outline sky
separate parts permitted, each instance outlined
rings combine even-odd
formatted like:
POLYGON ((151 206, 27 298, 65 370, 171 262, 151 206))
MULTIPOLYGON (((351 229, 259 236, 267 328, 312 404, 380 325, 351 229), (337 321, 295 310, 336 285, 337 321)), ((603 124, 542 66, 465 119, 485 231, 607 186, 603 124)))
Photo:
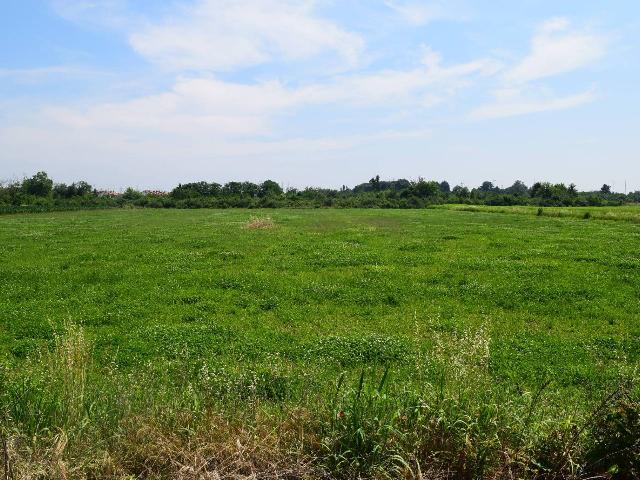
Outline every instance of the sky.
POLYGON ((574 183, 586 191, 608 183, 617 191, 640 189, 640 3, 636 0, 446 0, 0 0, 0 180, 13 180, 43 170, 58 182, 88 181, 99 188, 167 189, 188 181, 274 180, 287 187, 356 185, 372 177, 444 180, 473 187, 486 180, 505 187, 517 180, 574 183))

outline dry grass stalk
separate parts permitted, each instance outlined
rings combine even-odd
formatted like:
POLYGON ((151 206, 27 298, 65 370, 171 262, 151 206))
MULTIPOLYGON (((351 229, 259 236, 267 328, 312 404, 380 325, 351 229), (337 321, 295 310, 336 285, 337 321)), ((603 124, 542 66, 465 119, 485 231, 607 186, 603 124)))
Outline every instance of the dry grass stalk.
POLYGON ((245 225, 246 228, 251 229, 270 229, 275 227, 275 222, 269 217, 265 217, 263 218, 252 216, 249 220, 245 225))
POLYGON ((71 480, 84 480, 91 478, 121 480, 135 478, 185 480, 259 479, 264 480, 302 480, 323 478, 323 474, 314 467, 312 457, 303 451, 304 427, 291 420, 275 427, 268 420, 250 429, 240 425, 236 426, 217 416, 212 416, 194 433, 186 434, 158 424, 152 417, 134 417, 124 421, 116 441, 104 455, 91 458, 64 458, 64 447, 60 443, 65 441, 59 437, 40 443, 40 448, 34 449, 25 441, 21 447, 12 453, 16 461, 12 480, 34 480, 44 478, 71 480))
POLYGON ((274 428, 273 418, 257 418, 257 425, 252 428, 234 424, 216 415, 211 416, 201 424, 198 431, 188 436, 162 426, 147 418, 132 418, 125 425, 119 450, 113 457, 120 457, 123 469, 128 473, 148 478, 169 478, 181 480, 212 479, 297 479, 318 478, 318 473, 312 466, 312 459, 304 453, 305 442, 314 441, 305 432, 304 423, 309 420, 303 411, 274 428))

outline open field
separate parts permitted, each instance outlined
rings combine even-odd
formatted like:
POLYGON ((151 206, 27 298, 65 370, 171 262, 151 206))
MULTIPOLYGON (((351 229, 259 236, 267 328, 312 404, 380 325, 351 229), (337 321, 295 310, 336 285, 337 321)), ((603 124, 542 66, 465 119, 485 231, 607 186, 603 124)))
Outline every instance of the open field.
MULTIPOLYGON (((0 340, 3 428, 15 478, 55 478, 63 472, 68 478, 146 476, 152 478, 200 478, 260 472, 263 477, 370 476, 419 477, 421 473, 462 478, 590 475, 602 471, 631 473, 638 445, 610 446, 606 416, 636 403, 639 389, 633 383, 640 356, 640 207, 561 209, 566 214, 536 216, 537 208, 522 207, 523 216, 450 207, 422 210, 119 210, 64 212, 0 217, 0 340), (612 212, 631 221, 600 221, 612 212)), ((631 429, 640 427, 631 407, 631 429)))

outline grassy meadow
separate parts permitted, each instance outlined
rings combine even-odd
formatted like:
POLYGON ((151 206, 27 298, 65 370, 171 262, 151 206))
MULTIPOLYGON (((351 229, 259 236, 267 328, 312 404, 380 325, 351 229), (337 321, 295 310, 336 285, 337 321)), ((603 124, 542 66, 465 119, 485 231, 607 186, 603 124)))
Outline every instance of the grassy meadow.
POLYGON ((636 380, 640 346, 640 207, 551 209, 451 206, 421 210, 167 210, 123 209, 0 216, 0 400, 4 457, 1 464, 10 478, 320 478, 577 478, 593 476, 632 478, 640 471, 640 410, 636 380))
POLYGON ((432 207, 458 211, 462 211, 492 213, 517 214, 546 216, 562 218, 595 219, 601 220, 622 221, 640 223, 640 208, 635 204, 624 205, 609 207, 555 207, 523 206, 499 206, 446 204, 432 207))

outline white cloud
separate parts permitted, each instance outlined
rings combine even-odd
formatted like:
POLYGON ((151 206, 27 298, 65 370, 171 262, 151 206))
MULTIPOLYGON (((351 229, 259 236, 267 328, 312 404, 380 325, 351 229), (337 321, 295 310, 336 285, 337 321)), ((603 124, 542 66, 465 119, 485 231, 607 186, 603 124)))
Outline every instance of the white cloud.
POLYGON ((248 85, 229 83, 214 79, 186 79, 179 79, 170 91, 138 98, 125 102, 98 104, 85 111, 71 108, 49 108, 43 113, 52 121, 75 129, 121 131, 123 136, 132 137, 138 136, 153 137, 158 135, 185 136, 205 135, 218 137, 232 135, 264 134, 268 132, 270 116, 296 103, 295 95, 276 82, 248 85))
POLYGON ((469 86, 475 76, 490 75, 496 72, 500 67, 498 63, 489 59, 479 59, 466 63, 443 67, 440 55, 427 48, 422 65, 417 68, 406 70, 386 70, 373 73, 339 77, 329 84, 309 86, 299 93, 311 102, 344 102, 359 105, 383 104, 387 102, 401 103, 408 102, 420 109, 437 103, 438 99, 449 97, 462 87, 469 86))
POLYGON ((547 95, 542 96, 523 93, 520 89, 506 89, 495 92, 496 102, 475 109, 471 114, 471 119, 488 119, 503 118, 541 112, 563 110, 580 106, 594 101, 596 97, 595 93, 592 89, 576 94, 559 97, 547 95))
POLYGON ((447 18, 447 13, 441 5, 434 3, 424 4, 426 3, 407 2, 392 0, 385 0, 385 5, 396 12, 409 23, 414 25, 421 26, 440 19, 447 18))
POLYGON ((605 55, 608 42, 606 37, 591 33, 572 30, 569 21, 563 18, 553 18, 543 23, 538 29, 531 42, 531 51, 521 62, 505 73, 505 80, 516 83, 524 83, 573 71, 593 63, 605 55))
POLYGON ((570 23, 567 19, 556 17, 548 20, 540 25, 532 39, 530 53, 514 66, 506 70, 501 78, 500 87, 492 92, 495 101, 474 109, 469 116, 473 119, 483 119, 502 118, 549 111, 555 111, 573 108, 592 102, 596 99, 595 88, 572 94, 557 96, 548 89, 540 86, 534 88, 531 82, 573 71, 593 63, 605 55, 608 39, 604 36, 572 29, 570 23))
POLYGON ((161 135, 192 137, 198 135, 222 137, 226 136, 267 135, 272 133, 272 123, 281 114, 295 112, 308 106, 323 105, 367 107, 374 106, 395 110, 402 106, 419 111, 428 108, 453 95, 460 89, 470 85, 475 77, 494 73, 497 67, 493 61, 483 59, 461 64, 443 67, 440 56, 428 50, 422 65, 414 69, 395 70, 338 77, 328 82, 291 88, 278 81, 271 81, 249 84, 226 82, 216 78, 179 78, 169 91, 121 102, 97 104, 87 109, 73 108, 47 108, 43 114, 48 120, 74 129, 119 131, 126 137, 142 136, 146 138, 161 135))
POLYGON ((334 23, 315 15, 313 2, 306 0, 248 0, 241 2, 230 0, 200 0, 195 6, 185 9, 182 14, 159 23, 153 23, 130 35, 130 43, 138 53, 164 68, 172 70, 197 70, 220 71, 261 64, 274 59, 291 61, 307 59, 328 52, 335 54, 343 61, 350 65, 356 64, 365 43, 358 35, 345 31, 334 23))

